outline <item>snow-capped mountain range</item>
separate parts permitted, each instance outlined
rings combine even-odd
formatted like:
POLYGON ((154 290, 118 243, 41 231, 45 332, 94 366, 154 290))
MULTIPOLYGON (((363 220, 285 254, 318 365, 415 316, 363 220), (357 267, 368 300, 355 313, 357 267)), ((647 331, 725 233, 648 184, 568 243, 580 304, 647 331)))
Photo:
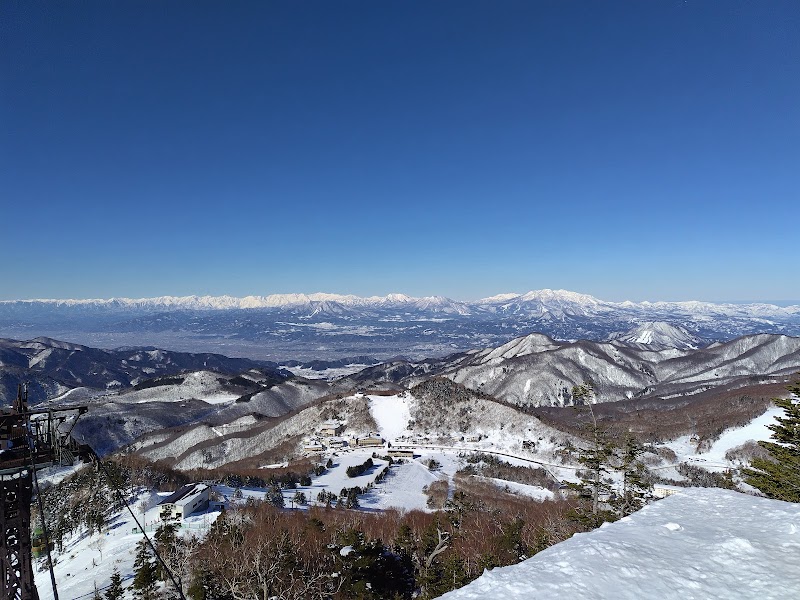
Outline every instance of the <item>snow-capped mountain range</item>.
POLYGON ((772 304, 760 303, 739 304, 692 301, 664 302, 613 302, 600 300, 590 295, 563 290, 542 289, 521 294, 505 293, 473 301, 460 301, 441 296, 413 297, 400 293, 366 297, 318 292, 309 294, 295 293, 237 297, 227 295, 217 296, 163 296, 150 298, 70 299, 37 299, 0 301, 0 306, 31 306, 82 307, 118 309, 177 310, 203 310, 256 309, 298 307, 317 307, 322 304, 335 304, 351 308, 375 308, 398 307, 447 312, 454 311, 465 315, 483 312, 509 312, 532 311, 571 314, 592 314, 613 311, 639 311, 643 312, 664 310, 683 313, 752 317, 783 317, 800 315, 800 305, 784 307, 772 304))
POLYGON ((611 302, 575 292, 545 289, 522 294, 506 293, 474 301, 460 301, 438 296, 416 298, 401 294, 365 297, 322 293, 236 297, 228 296, 203 296, 69 300, 21 300, 0 302, 0 337, 32 338, 42 335, 110 349, 122 345, 151 345, 183 351, 204 351, 271 360, 335 359, 362 353, 382 359, 403 355, 415 358, 444 355, 460 350, 499 344, 532 332, 542 332, 557 340, 587 339, 597 341, 612 339, 644 327, 632 336, 647 347, 683 338, 676 347, 698 347, 748 334, 767 333, 800 335, 800 305, 782 306, 761 303, 741 304, 698 302, 611 302), (657 330, 647 323, 663 323, 657 330))

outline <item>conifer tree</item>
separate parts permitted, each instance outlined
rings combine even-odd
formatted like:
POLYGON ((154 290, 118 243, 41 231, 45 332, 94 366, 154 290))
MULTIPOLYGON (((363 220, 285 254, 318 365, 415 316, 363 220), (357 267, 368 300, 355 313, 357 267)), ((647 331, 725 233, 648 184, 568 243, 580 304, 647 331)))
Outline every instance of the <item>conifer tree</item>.
POLYGON ((600 501, 602 496, 610 495, 611 486, 606 476, 610 471, 610 463, 614 449, 608 438, 606 431, 599 425, 592 406, 594 402, 594 391, 591 384, 583 384, 572 388, 572 395, 576 402, 587 406, 591 417, 591 422, 587 428, 586 436, 589 446, 581 450, 576 460, 585 468, 581 474, 579 483, 568 483, 569 487, 576 491, 579 497, 590 502, 590 512, 577 512, 576 517, 588 527, 596 527, 608 520, 613 520, 613 516, 600 508, 600 501))
POLYGON ((272 485, 269 489, 265 494, 264 500, 270 504, 274 506, 280 508, 284 508, 285 502, 281 489, 278 485, 272 485))
POLYGON ((794 503, 800 502, 800 404, 797 399, 800 398, 800 382, 786 387, 796 398, 774 398, 773 403, 784 410, 784 417, 776 417, 777 423, 769 426, 773 433, 772 437, 774 441, 759 441, 759 445, 769 452, 770 458, 754 458, 751 463, 751 468, 744 470, 747 483, 762 491, 767 497, 794 503))
POLYGON ((231 600, 231 597, 227 595, 221 590, 221 586, 216 579, 214 574, 206 566, 198 565, 192 575, 191 585, 188 588, 186 596, 192 600, 231 600))
MULTIPOLYGON (((156 549, 161 558, 172 556, 174 547, 179 543, 177 536, 177 524, 166 522, 159 526, 154 536, 156 549)), ((157 578, 165 582, 169 582, 169 576, 164 567, 160 562, 155 562, 154 567, 157 578)))
POLYGON ((632 436, 628 435, 625 440, 624 446, 618 451, 615 469, 623 475, 622 488, 612 504, 617 511, 617 515, 621 518, 639 510, 644 506, 650 487, 645 478, 646 470, 640 458, 644 451, 642 445, 632 436))
POLYGON ((104 598, 107 600, 121 600, 124 596, 124 591, 122 587, 122 578, 116 566, 111 576, 111 584, 106 590, 104 598))
POLYGON ((463 565, 457 557, 453 557, 451 552, 446 552, 451 548, 452 534, 442 529, 438 519, 428 525, 422 533, 418 549, 419 553, 418 569, 419 573, 418 582, 420 586, 420 597, 426 599, 435 598, 455 588, 450 581, 461 581, 463 577, 463 565), (455 560, 447 560, 451 558, 455 560))
POLYGON ((134 565, 134 578, 132 586, 134 590, 134 597, 138 600, 155 600, 157 591, 157 571, 152 551, 146 540, 142 539, 137 545, 137 550, 134 565))

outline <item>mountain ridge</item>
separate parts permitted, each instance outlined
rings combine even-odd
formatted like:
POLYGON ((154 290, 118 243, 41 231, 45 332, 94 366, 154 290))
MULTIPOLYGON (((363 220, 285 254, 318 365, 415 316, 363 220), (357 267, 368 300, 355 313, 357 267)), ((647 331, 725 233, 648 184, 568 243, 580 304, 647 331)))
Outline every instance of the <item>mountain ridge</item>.
POLYGON ((154 346, 181 351, 200 351, 265 360, 335 360, 356 355, 370 355, 382 361, 402 354, 416 360, 501 344, 532 332, 540 332, 558 340, 610 340, 647 323, 663 323, 649 335, 639 331, 638 339, 660 338, 667 346, 682 337, 682 345, 697 347, 742 336, 763 333, 800 336, 800 306, 780 306, 761 303, 743 304, 719 304, 695 301, 679 302, 609 302, 575 292, 545 289, 518 294, 502 294, 471 302, 454 300, 440 296, 417 298, 401 294, 365 297, 321 293, 236 297, 230 296, 169 296, 137 299, 0 301, 0 337, 23 339, 44 336, 110 349, 122 346, 154 346))
POLYGON ((588 382, 594 383, 597 401, 602 402, 636 398, 692 395, 717 387, 738 387, 755 378, 769 379, 789 376, 800 369, 800 337, 770 334, 749 335, 703 348, 674 348, 617 340, 597 342, 590 341, 560 342, 540 333, 534 333, 497 346, 424 361, 396 361, 370 367, 342 379, 362 385, 371 382, 387 382, 412 385, 432 376, 440 376, 518 406, 569 406, 575 402, 571 392, 573 386, 588 382))
POLYGON ((605 301, 591 295, 560 289, 556 290, 545 288, 521 293, 504 293, 472 301, 452 299, 441 295, 414 297, 399 293, 390 293, 384 296, 362 296, 321 292, 238 296, 225 295, 215 296, 211 295, 163 296, 136 298, 120 297, 76 299, 43 298, 0 300, 0 305, 27 305, 38 304, 66 307, 90 306, 116 308, 153 308, 197 310, 212 310, 274 308, 322 303, 335 303, 353 307, 399 305, 421 303, 432 306, 461 305, 479 307, 536 302, 543 304, 554 303, 562 305, 629 308, 633 307, 656 308, 679 307, 690 312, 707 312, 724 310, 738 314, 748 308, 762 311, 773 311, 777 314, 800 314, 800 305, 783 306, 759 301, 736 303, 693 300, 677 301, 605 301))

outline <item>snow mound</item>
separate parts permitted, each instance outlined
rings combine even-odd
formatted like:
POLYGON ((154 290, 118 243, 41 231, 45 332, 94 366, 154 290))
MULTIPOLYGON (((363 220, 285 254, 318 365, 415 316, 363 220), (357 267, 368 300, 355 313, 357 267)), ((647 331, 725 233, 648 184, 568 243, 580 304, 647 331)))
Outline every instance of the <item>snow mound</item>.
POLYGON ((489 600, 586 598, 623 600, 627 599, 658 598, 662 600, 693 598, 734 600, 799 598, 800 594, 800 536, 796 533, 800 518, 800 505, 750 496, 726 490, 693 488, 652 504, 635 514, 586 534, 581 534, 554 546, 519 564, 487 572, 467 586, 442 596, 446 600, 489 600))

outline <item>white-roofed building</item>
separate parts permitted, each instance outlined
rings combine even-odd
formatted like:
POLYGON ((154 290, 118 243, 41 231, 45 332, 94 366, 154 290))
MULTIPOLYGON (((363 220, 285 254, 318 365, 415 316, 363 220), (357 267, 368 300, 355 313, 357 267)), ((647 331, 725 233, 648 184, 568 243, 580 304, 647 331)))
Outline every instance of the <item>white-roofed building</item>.
POLYGON ((182 487, 158 504, 160 518, 175 519, 182 519, 199 510, 205 510, 208 506, 211 489, 207 484, 189 484, 182 487))

